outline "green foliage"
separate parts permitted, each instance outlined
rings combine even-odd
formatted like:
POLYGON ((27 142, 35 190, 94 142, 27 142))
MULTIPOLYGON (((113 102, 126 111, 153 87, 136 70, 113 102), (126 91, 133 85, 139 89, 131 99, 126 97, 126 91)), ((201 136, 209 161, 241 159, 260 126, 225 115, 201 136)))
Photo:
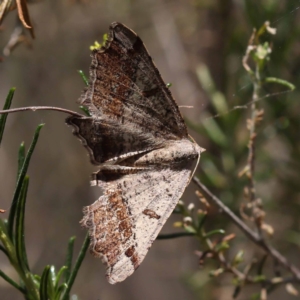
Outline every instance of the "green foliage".
MULTIPOLYGON (((212 114, 205 114, 205 119, 200 125, 187 120, 189 126, 206 137, 210 143, 210 148, 203 156, 201 163, 204 174, 201 181, 218 190, 226 190, 226 194, 221 194, 221 199, 229 206, 239 209, 245 219, 254 223, 257 228, 257 232, 251 230, 252 234, 261 237, 256 241, 266 243, 262 230, 269 235, 274 235, 274 228, 264 222, 265 212, 262 206, 262 201, 256 193, 256 181, 260 181, 256 171, 256 154, 260 155, 261 140, 257 140, 259 129, 264 117, 264 110, 257 108, 264 106, 260 103, 264 98, 264 88, 272 82, 273 87, 280 86, 291 91, 295 90, 295 85, 285 80, 269 76, 267 69, 271 62, 271 42, 265 40, 267 34, 274 35, 277 31, 269 26, 269 22, 265 22, 258 30, 254 30, 242 60, 243 66, 250 78, 253 89, 252 97, 239 106, 235 106, 231 109, 226 96, 216 88, 211 75, 205 65, 200 65, 197 70, 198 79, 211 100, 212 114), (238 142, 237 135, 241 130, 241 126, 250 131, 244 134, 245 138, 238 142), (246 122, 244 113, 250 111, 250 115, 246 122), (249 208, 249 212, 245 213, 244 208, 249 208), (244 168, 241 161, 246 161, 244 168), (243 196, 245 204, 240 200, 243 196), (237 175, 237 168, 241 170, 237 175)), ((185 234, 175 233, 172 237, 178 237, 191 235, 196 237, 200 240, 199 264, 203 265, 210 257, 218 263, 218 267, 208 272, 210 277, 218 277, 224 273, 232 273, 234 284, 233 298, 237 297, 248 283, 259 285, 260 292, 252 296, 261 299, 265 299, 266 295, 275 290, 278 285, 289 282, 290 278, 282 278, 276 274, 270 278, 265 269, 266 258, 274 256, 269 249, 266 255, 257 263, 257 258, 246 259, 244 254, 247 249, 239 249, 232 259, 232 253, 228 253, 230 248, 228 241, 233 239, 235 235, 228 235, 222 238, 217 235, 224 235, 225 229, 212 229, 206 232, 204 227, 211 227, 209 215, 209 208, 206 204, 197 214, 193 213, 194 207, 186 208, 181 202, 175 212, 182 214, 182 222, 176 222, 175 227, 180 227, 185 230, 185 234), (258 265, 257 269, 252 268, 254 264, 258 265)), ((217 222, 213 219, 213 226, 224 228, 225 223, 217 222)), ((291 294, 297 292, 292 285, 287 291, 291 294)), ((291 274, 298 278, 294 281, 299 283, 298 270, 291 274)), ((200 202, 207 203, 202 195, 198 194, 200 202)), ((159 238, 171 238, 171 235, 164 235, 159 238)), ((243 220, 239 219, 241 223, 245 224, 243 220)), ((194 281, 192 285, 197 285, 194 281)))
MULTIPOLYGON (((25 229, 24 225, 27 194, 29 183, 29 176, 26 174, 42 128, 45 124, 41 124, 37 128, 34 135, 33 140, 27 152, 25 150, 25 144, 21 142, 18 155, 18 163, 17 182, 9 212, 8 220, 4 220, 0 219, 0 249, 8 259, 11 265, 15 270, 19 277, 19 285, 0 269, 0 276, 23 294, 25 299, 30 300, 68 300, 70 297, 70 291, 82 262, 89 244, 89 237, 87 236, 73 268, 72 267, 73 253, 75 237, 70 238, 67 253, 65 265, 61 267, 56 274, 54 266, 48 265, 44 268, 42 276, 35 275, 31 270, 28 262, 25 241, 25 229)), ((0 142, 4 132, 6 119, 6 115, 2 114, 0 121, 0 142)), ((11 89, 7 97, 4 109, 9 109, 15 89, 11 89)))

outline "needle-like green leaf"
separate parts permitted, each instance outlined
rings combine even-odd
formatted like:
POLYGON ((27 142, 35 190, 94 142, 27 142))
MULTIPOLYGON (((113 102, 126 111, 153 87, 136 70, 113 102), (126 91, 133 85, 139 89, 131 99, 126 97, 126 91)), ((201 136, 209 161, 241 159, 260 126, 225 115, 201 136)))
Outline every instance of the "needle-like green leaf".
POLYGON ((67 283, 67 287, 63 294, 62 299, 62 300, 66 300, 69 299, 69 294, 76 277, 79 269, 84 258, 90 243, 89 234, 87 234, 85 238, 84 242, 81 248, 80 252, 76 261, 73 269, 70 275, 69 279, 67 283))
POLYGON ((45 268, 41 277, 40 286, 40 300, 49 300, 48 293, 48 284, 50 273, 50 267, 48 264, 45 268))
POLYGON ((88 80, 86 76, 82 70, 79 70, 78 72, 82 78, 86 85, 87 87, 88 85, 88 80))
POLYGON ((29 182, 29 178, 27 175, 24 179, 23 184, 17 206, 16 215, 16 220, 15 241, 16 253, 19 265, 23 271, 24 273, 29 272, 29 269, 27 257, 25 243, 25 232, 24 228, 25 210, 26 200, 29 182))
POLYGON ((24 161, 23 165, 21 169, 16 188, 14 194, 10 211, 8 219, 8 234, 11 240, 13 240, 13 232, 14 222, 17 204, 20 197, 20 195, 23 184, 24 179, 30 162, 31 157, 35 148, 37 141, 38 141, 39 133, 44 124, 40 124, 36 129, 34 137, 27 154, 24 161))
MULTIPOLYGON (((3 110, 6 110, 10 108, 14 94, 15 90, 15 88, 11 88, 9 92, 4 105, 3 110)), ((2 140, 2 139, 4 131, 6 121, 7 117, 7 114, 3 114, 1 115, 0 116, 0 145, 2 140)))
POLYGON ((61 296, 67 288, 67 284, 65 283, 64 283, 58 287, 55 297, 55 300, 60 300, 61 298, 61 296))
POLYGON ((61 277, 68 268, 65 266, 64 266, 58 271, 55 281, 54 286, 57 291, 59 286, 59 282, 61 278, 61 277))
POLYGON ((25 152, 25 146, 24 142, 22 142, 19 148, 18 157, 18 171, 17 180, 18 180, 22 167, 24 163, 26 153, 25 152))
POLYGON ((52 266, 50 268, 48 280, 48 290, 47 288, 48 294, 48 299, 54 299, 55 295, 55 285, 56 279, 55 268, 56 267, 52 266))
POLYGON ((65 274, 65 281, 67 282, 69 280, 72 268, 72 263, 73 255, 74 245, 76 237, 71 237, 69 240, 66 259, 65 265, 67 268, 65 274))

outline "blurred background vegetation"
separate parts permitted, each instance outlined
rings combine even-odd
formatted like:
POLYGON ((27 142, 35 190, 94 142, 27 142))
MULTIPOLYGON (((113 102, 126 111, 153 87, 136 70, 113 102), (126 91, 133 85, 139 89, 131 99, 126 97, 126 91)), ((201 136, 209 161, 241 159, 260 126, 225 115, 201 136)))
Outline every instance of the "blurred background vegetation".
MULTIPOLYGON (((238 176, 247 162, 249 135, 246 124, 250 109, 230 110, 235 106, 248 104, 252 99, 253 84, 241 64, 253 27, 259 28, 267 19, 278 30, 275 36, 266 36, 273 49, 266 72, 268 76, 283 78, 296 85, 296 91, 287 92, 285 87, 270 84, 264 87, 265 95, 258 104, 266 113, 259 127, 256 148, 256 171, 257 193, 262 200, 266 214, 266 221, 275 231, 271 243, 293 263, 299 266, 300 226, 300 117, 299 91, 300 79, 300 28, 299 1, 289 0, 213 0, 90 0, 82 1, 54 0, 49 1, 28 1, 31 20, 35 33, 34 41, 30 36, 8 56, 2 55, 0 66, 0 107, 2 107, 9 89, 16 85, 13 107, 40 105, 58 106, 74 110, 84 84, 76 70, 83 69, 87 74, 90 63, 89 46, 96 40, 100 41, 112 21, 122 22, 135 31, 143 40, 166 82, 172 82, 171 90, 179 105, 194 107, 180 109, 191 128, 190 133, 207 151, 202 155, 197 175, 227 205, 237 213, 243 200, 243 190, 247 180, 238 176)), ((96 169, 90 164, 85 150, 72 135, 70 128, 64 125, 64 115, 56 112, 39 111, 9 115, 0 155, 0 178, 1 208, 8 209, 14 188, 18 147, 23 140, 29 145, 36 126, 42 122, 46 124, 41 133, 29 170, 31 182, 28 194, 25 224, 28 259, 35 273, 41 273, 46 264, 62 265, 65 258, 66 245, 70 236, 76 235, 75 253, 78 252, 85 235, 79 224, 82 214, 82 207, 91 203, 99 197, 100 190, 89 186, 89 174, 96 169)), ((202 250, 196 238, 186 238, 156 241, 138 271, 124 282, 115 286, 110 286, 104 278, 105 269, 99 261, 87 254, 72 291, 81 299, 230 299, 233 293, 232 278, 228 274, 210 280, 209 271, 218 266, 213 261, 200 268, 195 250, 202 250)), ((236 229, 232 223, 216 209, 211 209, 206 224, 208 228, 223 228, 228 233, 237 233, 228 254, 233 256, 243 248, 245 261, 262 255, 261 251, 236 229)), ((0 49, 5 48, 16 25, 17 11, 7 14, 1 26, 0 49)), ((4 281, 0 280, 1 299, 22 299, 21 295, 4 281)), ((196 186, 192 182, 183 197, 186 204, 200 202, 195 195, 196 186)), ((294 299, 282 287, 267 299, 294 299)), ((1 269, 12 277, 16 278, 8 261, 0 256, 1 269)), ((250 286, 243 290, 238 299, 249 299, 257 287, 250 286)), ((172 224, 179 219, 174 214, 162 231, 166 233, 174 230, 172 224)), ((273 273, 276 269, 270 260, 267 264, 267 273, 273 273)))

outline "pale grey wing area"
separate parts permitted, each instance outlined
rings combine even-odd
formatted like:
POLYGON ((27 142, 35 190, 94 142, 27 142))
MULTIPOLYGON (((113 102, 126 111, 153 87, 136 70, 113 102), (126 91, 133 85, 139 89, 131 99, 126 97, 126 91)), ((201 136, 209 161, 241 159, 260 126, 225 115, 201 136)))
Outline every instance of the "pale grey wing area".
POLYGON ((107 264, 107 277, 109 282, 113 284, 124 280, 133 273, 136 268, 140 265, 152 244, 166 221, 174 209, 185 189, 189 181, 192 171, 193 161, 187 162, 171 166, 167 168, 159 169, 142 170, 134 167, 125 167, 119 166, 119 169, 102 170, 98 176, 102 179, 97 183, 105 189, 105 194, 98 199, 94 204, 85 208, 82 224, 89 229, 91 240, 91 251, 96 257, 101 257, 103 262, 107 264))

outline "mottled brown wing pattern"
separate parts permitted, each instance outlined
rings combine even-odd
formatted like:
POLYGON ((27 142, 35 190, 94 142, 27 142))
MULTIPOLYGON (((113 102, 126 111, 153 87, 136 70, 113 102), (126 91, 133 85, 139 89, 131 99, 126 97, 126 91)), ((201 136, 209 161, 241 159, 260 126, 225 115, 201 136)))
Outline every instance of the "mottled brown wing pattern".
POLYGON ((166 86, 140 38, 132 31, 124 25, 117 23, 113 23, 110 27, 109 37, 105 46, 100 49, 93 52, 90 73, 90 82, 89 86, 80 99, 80 103, 87 106, 90 110, 93 116, 109 117, 119 121, 123 125, 137 127, 153 134, 154 138, 157 134, 164 134, 166 139, 179 139, 187 136, 187 130, 178 108, 169 90, 166 86))
MULTIPOLYGON (((94 256, 101 258, 108 267, 106 275, 109 282, 113 284, 122 281, 132 274, 141 263, 162 227, 174 209, 188 182, 191 174, 191 161, 183 166, 183 164, 167 168, 147 170, 127 170, 129 174, 123 174, 127 171, 122 169, 127 167, 121 167, 108 174, 106 178, 110 183, 104 195, 99 198, 94 204, 85 208, 82 224, 89 229, 91 240, 91 250, 94 256)), ((98 183, 101 186, 106 183, 102 175, 102 181, 98 183)))

